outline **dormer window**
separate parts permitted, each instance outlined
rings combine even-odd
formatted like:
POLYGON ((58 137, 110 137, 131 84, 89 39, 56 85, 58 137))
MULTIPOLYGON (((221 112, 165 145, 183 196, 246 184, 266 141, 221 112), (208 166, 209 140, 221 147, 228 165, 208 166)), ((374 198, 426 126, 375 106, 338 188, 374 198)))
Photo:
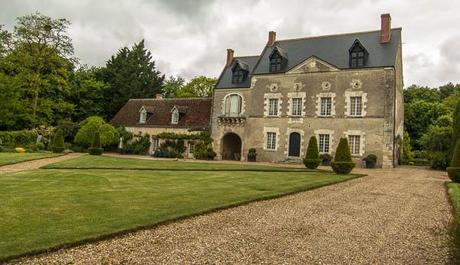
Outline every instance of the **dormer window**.
POLYGON ((177 108, 173 108, 172 112, 171 113, 171 124, 178 124, 179 120, 179 112, 177 108))
POLYGON ((349 64, 350 68, 361 68, 365 66, 367 62, 368 55, 367 51, 357 38, 349 50, 349 64))
POLYGON ((270 72, 279 72, 283 70, 287 64, 287 57, 285 51, 280 48, 275 46, 275 47, 269 57, 270 61, 270 72))
POLYGON ((142 107, 139 113, 140 113, 139 116, 139 123, 141 124, 145 124, 147 119, 147 112, 145 108, 143 107, 142 107))
POLYGON ((244 82, 248 74, 248 69, 249 69, 247 64, 237 59, 235 64, 233 68, 232 69, 232 83, 235 84, 239 84, 244 82))

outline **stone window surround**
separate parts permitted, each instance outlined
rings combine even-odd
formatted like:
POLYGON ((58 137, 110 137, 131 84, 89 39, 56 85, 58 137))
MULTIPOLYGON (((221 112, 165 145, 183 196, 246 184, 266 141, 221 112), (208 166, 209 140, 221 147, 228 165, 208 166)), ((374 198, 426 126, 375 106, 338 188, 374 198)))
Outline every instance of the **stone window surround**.
POLYGON ((365 142, 366 144, 365 137, 365 132, 364 132, 360 130, 348 130, 344 132, 344 134, 347 138, 348 141, 348 135, 356 135, 360 136, 360 150, 359 154, 352 154, 352 156, 356 157, 360 157, 364 155, 365 151, 365 142))
POLYGON ((323 92, 316 95, 316 116, 314 117, 335 117, 336 115, 335 105, 336 101, 336 93, 330 92, 323 92), (331 99, 331 115, 329 116, 325 116, 321 115, 321 98, 323 97, 330 97, 331 99))
POLYGON ((288 107, 287 112, 288 116, 293 117, 301 117, 305 115, 306 111, 306 92, 292 92, 288 93, 288 107), (292 98, 299 98, 303 99, 301 100, 302 102, 301 115, 292 115, 293 102, 292 98))
POLYGON ((282 94, 280 93, 265 93, 264 96, 264 117, 281 117, 282 103, 282 94), (271 99, 278 99, 278 111, 277 115, 269 115, 269 100, 271 99))
POLYGON ((242 94, 237 92, 232 92, 230 93, 225 95, 223 99, 222 100, 221 107, 222 105, 221 111, 222 115, 226 115, 226 101, 229 96, 233 95, 237 95, 241 97, 241 111, 240 115, 243 115, 245 112, 245 102, 244 98, 242 94))
POLYGON ((263 146, 263 150, 268 151, 278 151, 280 138, 279 128, 275 127, 264 127, 263 132, 263 137, 264 141, 263 146), (268 132, 272 132, 276 134, 276 142, 275 149, 268 149, 267 146, 267 134, 268 132))
POLYGON ((284 154, 289 158, 303 158, 304 156, 304 145, 305 141, 304 132, 302 129, 291 128, 287 128, 286 135, 286 141, 284 154), (289 152, 289 137, 291 133, 293 133, 294 132, 299 133, 301 137, 300 148, 300 156, 298 157, 292 157, 288 156, 289 152))
POLYGON ((367 114, 367 93, 366 93, 362 91, 345 91, 345 117, 365 117, 367 114), (361 97, 362 99, 362 104, 361 115, 359 116, 354 115, 350 115, 351 107, 351 97, 361 97))
POLYGON ((315 130, 314 133, 317 139, 318 145, 319 148, 319 135, 322 134, 328 134, 329 136, 329 151, 328 153, 322 152, 319 153, 322 154, 332 154, 332 149, 334 142, 334 132, 333 130, 325 129, 317 129, 319 130, 315 130))

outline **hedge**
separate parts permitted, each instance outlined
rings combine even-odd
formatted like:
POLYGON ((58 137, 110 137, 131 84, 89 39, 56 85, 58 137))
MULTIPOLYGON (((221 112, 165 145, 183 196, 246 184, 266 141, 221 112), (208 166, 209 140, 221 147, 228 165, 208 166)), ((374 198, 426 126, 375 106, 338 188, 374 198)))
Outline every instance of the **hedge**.
POLYGON ((37 138, 38 134, 36 131, 28 130, 23 130, 19 131, 0 131, 0 137, 1 145, 6 146, 16 147, 20 146, 21 147, 25 147, 36 143, 37 138))

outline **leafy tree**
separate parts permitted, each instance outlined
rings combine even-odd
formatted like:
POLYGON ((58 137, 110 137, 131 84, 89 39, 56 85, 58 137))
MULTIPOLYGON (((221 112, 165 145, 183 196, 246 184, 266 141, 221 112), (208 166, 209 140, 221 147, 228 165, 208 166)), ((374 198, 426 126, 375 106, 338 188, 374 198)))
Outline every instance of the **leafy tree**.
POLYGON ((171 98, 176 97, 176 93, 184 86, 185 82, 185 81, 182 77, 178 76, 176 77, 172 76, 171 75, 167 81, 166 80, 163 86, 163 96, 167 98, 171 98))
POLYGON ((91 146, 88 150, 89 154, 92 155, 102 155, 103 151, 103 149, 101 146, 101 142, 99 130, 98 132, 97 130, 94 134, 92 141, 91 146))
POLYGON ((438 92, 438 90, 427 87, 422 87, 415 85, 413 85, 404 90, 404 103, 411 103, 415 101, 421 100, 429 102, 439 102, 440 100, 440 96, 438 92))
POLYGON ((188 97, 207 97, 212 96, 213 89, 216 83, 216 79, 203 76, 199 76, 194 78, 184 86, 177 91, 176 96, 179 97, 183 98, 188 97))
POLYGON ((403 147, 402 158, 404 163, 412 161, 414 157, 412 152, 411 145, 411 140, 409 135, 406 130, 405 132, 404 130, 403 141, 403 147))
POLYGON ((309 141, 306 154, 303 162, 306 167, 310 169, 314 169, 318 167, 322 160, 319 157, 319 151, 316 136, 312 136, 309 141))
POLYGON ((99 80, 103 81, 109 85, 104 91, 104 101, 105 118, 112 118, 124 104, 131 98, 148 98, 162 92, 162 88, 164 77, 160 72, 156 70, 155 62, 152 58, 151 52, 146 49, 144 43, 144 39, 130 49, 126 47, 121 48, 117 53, 110 58, 105 67, 100 70, 97 74, 99 80))
POLYGON ((0 25, 0 59, 4 57, 6 53, 10 50, 11 46, 12 34, 6 30, 3 29, 3 25, 0 25))
POLYGON ((117 130, 112 126, 104 121, 101 117, 93 116, 86 119, 80 123, 81 128, 80 128, 75 137, 74 142, 75 143, 85 148, 89 147, 91 144, 95 133, 98 132, 100 133, 100 137, 101 145, 105 147, 106 146, 114 145, 118 143, 119 139, 119 134, 117 130))

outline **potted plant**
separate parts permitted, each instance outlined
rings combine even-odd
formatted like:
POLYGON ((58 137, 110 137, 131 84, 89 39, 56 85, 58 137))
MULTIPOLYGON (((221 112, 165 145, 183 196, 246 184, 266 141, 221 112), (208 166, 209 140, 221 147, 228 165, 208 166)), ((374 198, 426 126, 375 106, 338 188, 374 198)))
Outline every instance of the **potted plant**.
POLYGON ((377 156, 373 154, 369 154, 368 156, 363 159, 364 160, 366 164, 366 168, 375 168, 377 160, 377 156))
POLYGON ((257 152, 256 154, 256 149, 254 148, 250 148, 248 151, 247 158, 248 162, 256 162, 257 152))
POLYGON ((325 153, 327 154, 322 154, 321 153, 320 158, 322 161, 322 165, 325 166, 330 166, 330 163, 333 157, 329 154, 325 153))

